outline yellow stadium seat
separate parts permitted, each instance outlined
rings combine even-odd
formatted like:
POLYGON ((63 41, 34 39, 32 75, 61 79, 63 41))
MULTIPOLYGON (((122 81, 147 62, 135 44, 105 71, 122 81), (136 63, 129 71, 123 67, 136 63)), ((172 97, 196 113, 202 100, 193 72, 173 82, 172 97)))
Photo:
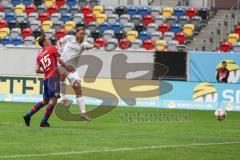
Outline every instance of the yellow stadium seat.
POLYGON ((100 24, 106 21, 107 17, 105 14, 98 14, 96 17, 96 21, 99 25, 100 24))
POLYGON ((54 6, 55 0, 44 0, 44 5, 48 8, 52 6, 53 4, 54 6))
POLYGON ((66 31, 70 31, 74 29, 76 24, 75 23, 74 21, 69 21, 65 23, 64 28, 66 31))
POLYGON ((138 32, 136 31, 130 31, 128 32, 127 33, 127 39, 132 42, 133 41, 137 39, 138 37, 138 32))
POLYGON ((35 44, 36 46, 40 46, 38 42, 38 39, 41 37, 37 37, 35 40, 35 44))
POLYGON ((92 13, 96 15, 96 16, 100 14, 102 14, 104 9, 103 10, 103 6, 94 6, 92 10, 92 13))
POLYGON ((194 28, 195 28, 193 24, 185 24, 183 28, 183 31, 188 37, 192 37, 194 32, 194 28))
POLYGON ((232 34, 229 34, 227 38, 228 42, 232 43, 233 44, 239 41, 239 34, 235 33, 230 33, 232 34))
POLYGON ((10 34, 10 29, 8 28, 1 28, 0 31, 0 38, 4 38, 4 37, 8 36, 9 32, 10 34))
POLYGON ((168 41, 162 40, 157 40, 155 43, 155 47, 157 51, 162 51, 166 48, 167 42, 168 41))
POLYGON ((25 5, 23 5, 19 4, 21 5, 16 5, 14 9, 15 14, 18 14, 16 15, 20 14, 25 13, 25 5))
POLYGON ((52 29, 52 24, 53 26, 52 21, 43 21, 42 25, 42 29, 45 31, 50 29, 51 27, 52 29))
POLYGON ((173 8, 169 7, 165 7, 164 9, 163 7, 162 14, 165 18, 171 17, 174 11, 173 12, 173 8))

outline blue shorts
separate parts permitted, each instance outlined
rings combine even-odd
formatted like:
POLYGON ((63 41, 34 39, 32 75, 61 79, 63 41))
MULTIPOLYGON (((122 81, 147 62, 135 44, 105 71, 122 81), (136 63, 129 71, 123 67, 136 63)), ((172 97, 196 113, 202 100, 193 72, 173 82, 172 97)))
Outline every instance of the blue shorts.
POLYGON ((59 76, 56 77, 56 76, 52 77, 51 77, 45 80, 44 81, 44 88, 43 99, 46 100, 50 100, 52 98, 58 98, 56 99, 60 98, 60 83, 59 76))

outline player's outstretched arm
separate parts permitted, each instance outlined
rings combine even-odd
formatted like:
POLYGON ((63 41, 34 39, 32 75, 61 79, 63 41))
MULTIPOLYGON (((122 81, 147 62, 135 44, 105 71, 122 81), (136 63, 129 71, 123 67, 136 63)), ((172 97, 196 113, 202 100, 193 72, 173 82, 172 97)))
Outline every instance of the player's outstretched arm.
POLYGON ((73 72, 77 70, 74 68, 74 67, 66 65, 59 56, 58 58, 57 56, 57 60, 59 64, 69 72, 73 72))
POLYGON ((91 49, 95 48, 99 49, 100 47, 96 44, 95 43, 93 44, 87 43, 89 44, 86 44, 85 48, 87 49, 91 49))
POLYGON ((35 70, 36 73, 39 74, 43 74, 44 73, 40 66, 40 65, 37 64, 35 70))

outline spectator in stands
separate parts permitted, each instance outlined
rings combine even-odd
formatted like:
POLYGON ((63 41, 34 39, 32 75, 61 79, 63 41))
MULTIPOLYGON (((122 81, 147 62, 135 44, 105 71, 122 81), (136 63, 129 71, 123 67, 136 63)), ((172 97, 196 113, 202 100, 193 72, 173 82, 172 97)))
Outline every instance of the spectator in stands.
POLYGON ((227 64, 226 61, 222 61, 222 67, 218 69, 217 73, 217 77, 216 77, 218 82, 223 83, 227 83, 228 75, 229 77, 229 72, 227 68, 227 64))

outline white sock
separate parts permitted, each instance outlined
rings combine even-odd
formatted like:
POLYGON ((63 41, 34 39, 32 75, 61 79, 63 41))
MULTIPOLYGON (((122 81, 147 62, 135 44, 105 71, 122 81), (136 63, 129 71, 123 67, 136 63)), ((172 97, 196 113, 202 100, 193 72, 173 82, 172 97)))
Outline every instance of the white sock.
POLYGON ((64 81, 60 81, 60 89, 61 97, 62 99, 66 99, 67 98, 66 95, 66 85, 64 81))
POLYGON ((83 97, 78 97, 80 98, 76 98, 77 104, 79 105, 81 113, 86 113, 85 102, 83 97))

